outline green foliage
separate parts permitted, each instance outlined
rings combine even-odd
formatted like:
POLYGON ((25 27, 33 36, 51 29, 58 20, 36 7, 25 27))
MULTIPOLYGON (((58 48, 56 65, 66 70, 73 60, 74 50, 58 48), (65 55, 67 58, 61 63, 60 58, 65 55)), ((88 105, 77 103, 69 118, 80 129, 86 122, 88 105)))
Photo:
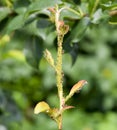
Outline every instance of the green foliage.
POLYGON ((95 2, 91 0, 81 0, 83 1, 72 0, 74 1, 66 0, 53 1, 49 0, 9 0, 1 0, 0 3, 1 7, 0 8, 0 124, 4 124, 9 129, 13 130, 24 129, 35 130, 41 127, 42 130, 47 129, 57 129, 55 124, 42 115, 39 115, 42 117, 35 117, 32 112, 32 109, 39 100, 47 100, 51 107, 55 106, 58 107, 57 101, 58 99, 55 93, 56 90, 53 70, 49 67, 43 57, 43 49, 47 48, 52 54, 54 60, 56 56, 56 38, 57 38, 53 21, 54 15, 51 10, 57 3, 60 8, 65 8, 61 13, 61 18, 69 27, 69 31, 65 37, 63 46, 65 54, 63 56, 63 69, 65 73, 64 80, 65 91, 64 95, 67 95, 72 86, 79 80, 84 79, 88 81, 88 86, 83 88, 83 89, 79 95, 74 95, 74 98, 69 101, 68 104, 75 104, 77 110, 77 103, 79 110, 68 113, 65 113, 64 126, 63 130, 76 129, 84 129, 101 130, 106 129, 116 130, 116 117, 117 119, 116 111, 117 107, 116 103, 117 99, 117 89, 116 84, 117 70, 116 68, 117 64, 116 60, 117 56, 117 44, 116 28, 115 24, 117 24, 117 4, 116 0, 96 0, 95 2), (107 112, 104 116, 101 112, 107 112), (44 125, 42 125, 43 122, 48 122, 44 125), (22 123, 22 129, 21 126, 18 122, 22 123))
POLYGON ((0 10, 0 21, 1 21, 7 17, 9 15, 11 11, 10 9, 6 7, 2 7, 0 10))
POLYGON ((43 40, 41 38, 34 36, 32 36, 32 38, 31 36, 27 42, 25 50, 25 54, 27 62, 35 68, 38 69, 38 66, 40 61, 42 57, 43 51, 43 40))
MULTIPOLYGON (((52 33, 54 28, 49 29, 50 27, 51 26, 46 24, 52 17, 51 13, 49 12, 48 8, 54 7, 56 4, 60 4, 61 7, 66 8, 61 14, 61 19, 64 19, 66 23, 69 23, 71 29, 70 32, 65 40, 64 48, 66 52, 70 53, 72 57, 73 61, 73 64, 76 60, 77 56, 77 44, 74 44, 79 42, 85 34, 86 29, 94 24, 98 24, 110 19, 110 23, 115 24, 116 24, 116 13, 116 3, 117 2, 113 1, 109 3, 109 1, 101 1, 97 0, 96 2, 91 1, 91 0, 88 2, 84 0, 78 5, 74 3, 69 3, 69 1, 64 2, 55 0, 56 1, 48 1, 37 0, 33 2, 28 1, 24 1, 22 2, 18 0, 12 2, 12 4, 13 9, 10 8, 12 7, 5 7, 1 8, 1 15, 0 17, 1 21, 5 20, 6 18, 9 19, 8 23, 3 30, 3 35, 4 33, 5 32, 10 33, 15 30, 20 29, 20 30, 24 29, 23 34, 28 33, 27 37, 30 37, 33 41, 33 36, 38 36, 39 38, 45 40, 42 42, 46 43, 48 41, 48 37, 50 41, 50 38, 55 39, 55 35, 49 37, 50 34, 53 35, 52 33), (115 11, 114 17, 112 12, 110 11, 115 11), (41 26, 43 22, 43 27, 39 27, 39 23, 41 26)), ((38 63, 42 56, 40 52, 39 60, 37 57, 35 62, 38 63)), ((30 59, 29 63, 34 64, 31 60, 33 59, 27 58, 30 59)), ((33 54, 33 58, 35 59, 35 57, 33 54)), ((36 67, 38 65, 32 65, 36 67)), ((54 42, 54 40, 51 41, 54 42)), ((52 24, 51 27, 53 26, 52 24)))

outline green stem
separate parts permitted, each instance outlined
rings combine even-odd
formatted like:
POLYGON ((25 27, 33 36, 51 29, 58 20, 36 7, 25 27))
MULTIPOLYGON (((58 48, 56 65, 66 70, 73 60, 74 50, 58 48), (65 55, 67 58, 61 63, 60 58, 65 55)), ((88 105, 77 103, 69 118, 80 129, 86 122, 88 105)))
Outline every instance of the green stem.
MULTIPOLYGON (((60 109, 61 112, 63 108, 63 98, 64 100, 63 95, 63 76, 62 72, 63 74, 62 67, 62 53, 63 49, 62 46, 64 34, 62 34, 61 35, 60 30, 59 26, 60 27, 59 21, 60 9, 59 11, 58 6, 56 6, 56 9, 55 22, 57 34, 57 45, 58 43, 57 57, 56 72, 56 77, 57 83, 58 93, 60 106, 59 110, 60 109)), ((60 114, 58 126, 59 130, 62 130, 62 111, 60 114)))
POLYGON ((71 97, 69 94, 65 99, 65 104, 71 97))
POLYGON ((59 127, 58 125, 59 130, 62 130, 62 113, 60 116, 59 127))
MULTIPOLYGON (((62 48, 63 36, 58 34, 58 44, 57 59, 57 63, 56 67, 57 73, 56 71, 57 75, 57 82, 58 94, 60 102, 60 112, 62 110, 63 106, 63 83, 62 68, 62 48)), ((61 112, 60 119, 58 126, 59 124, 59 130, 62 130, 62 114, 61 112)))
POLYGON ((58 94, 60 102, 60 111, 62 109, 63 99, 63 87, 62 82, 63 84, 62 68, 62 49, 63 37, 65 36, 59 33, 60 32, 59 27, 59 18, 60 12, 58 8, 58 6, 56 6, 55 25, 56 25, 57 37, 58 46, 57 57, 56 72, 57 75, 56 76, 57 82, 58 94))
POLYGON ((60 103, 60 111, 62 109, 63 101, 63 84, 62 86, 63 81, 63 77, 62 74, 63 76, 62 71, 62 48, 63 36, 62 35, 58 35, 58 46, 57 59, 57 67, 56 65, 57 69, 57 84, 58 92, 60 103))

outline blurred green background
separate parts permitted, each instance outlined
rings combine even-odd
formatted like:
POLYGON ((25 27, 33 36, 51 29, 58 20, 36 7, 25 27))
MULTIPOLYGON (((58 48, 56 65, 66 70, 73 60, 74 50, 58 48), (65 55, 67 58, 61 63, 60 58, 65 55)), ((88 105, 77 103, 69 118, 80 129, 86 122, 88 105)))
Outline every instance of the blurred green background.
MULTIPOLYGON (((78 44, 78 56, 73 66, 71 57, 67 52, 63 56, 64 84, 64 95, 67 95, 71 87, 78 81, 83 79, 88 81, 88 85, 84 86, 80 93, 74 95, 72 99, 67 104, 75 106, 75 109, 68 110, 64 113, 63 126, 63 130, 106 130, 117 130, 117 26, 113 25, 108 25, 102 22, 102 24, 91 27, 87 29, 86 33, 82 40, 78 44)), ((56 123, 43 113, 39 115, 34 115, 33 110, 36 103, 43 100, 49 103, 53 107, 58 106, 58 101, 55 74, 52 68, 51 68, 43 57, 40 62, 38 71, 32 67, 27 63, 23 53, 27 53, 27 49, 23 46, 27 46, 25 38, 28 38, 24 34, 28 32, 22 31, 15 31, 15 34, 11 34, 14 36, 5 35, 2 37, 0 37, 0 130, 56 130, 57 128, 56 123)), ((42 30, 41 31, 42 37, 48 36, 45 43, 47 48, 51 51, 54 56, 56 56, 56 49, 52 44, 55 38, 55 32, 50 33, 48 30, 42 30)), ((0 22, 0 27, 2 30, 5 22, 0 22)))

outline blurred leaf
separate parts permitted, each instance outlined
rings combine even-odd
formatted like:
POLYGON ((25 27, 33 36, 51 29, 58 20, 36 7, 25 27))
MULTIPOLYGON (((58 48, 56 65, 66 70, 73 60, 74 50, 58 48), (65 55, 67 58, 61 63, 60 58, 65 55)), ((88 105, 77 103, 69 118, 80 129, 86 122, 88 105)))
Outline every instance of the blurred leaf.
MULTIPOLYGON (((47 40, 47 39, 49 36, 50 35, 55 32, 52 30, 54 30, 54 26, 53 25, 48 19, 40 18, 39 20, 38 18, 37 24, 37 28, 39 31, 38 30, 38 35, 42 37, 45 43, 46 42, 50 42, 48 41, 47 40)), ((52 39, 51 40, 56 37, 51 37, 52 39)))
POLYGON ((34 20, 29 22, 28 20, 28 24, 27 22, 24 27, 22 29, 23 32, 29 36, 30 35, 39 35, 39 31, 40 32, 38 28, 37 27, 37 20, 32 19, 34 20), (32 28, 33 28, 33 29, 32 30, 32 28))
POLYGON ((75 63, 77 56, 77 54, 78 50, 77 52, 78 46, 76 47, 77 46, 72 43, 77 43, 82 39, 85 34, 85 32, 89 26, 90 22, 90 19, 87 17, 85 17, 83 18, 74 26, 69 35, 66 39, 63 45, 64 48, 66 52, 70 53, 72 57, 73 61, 71 62, 75 63), (75 48, 76 51, 74 51, 75 48))
POLYGON ((27 8, 25 7, 18 7, 20 8, 16 8, 15 11, 16 13, 20 15, 21 14, 25 13, 27 10, 27 8))
POLYGON ((29 106, 29 103, 27 99, 24 95, 25 94, 20 93, 22 92, 14 91, 13 94, 13 96, 12 96, 16 103, 20 108, 24 110, 28 108, 27 107, 29 106))
POLYGON ((90 23, 90 19, 87 17, 83 17, 85 18, 82 18, 78 24, 74 27, 70 36, 72 39, 73 44, 74 43, 78 42, 82 39, 85 34, 86 29, 88 28, 90 23))
POLYGON ((92 14, 96 1, 92 0, 89 0, 88 4, 89 14, 92 14))
POLYGON ((39 114, 41 112, 45 112, 49 110, 50 108, 48 104, 46 102, 42 101, 40 102, 35 106, 34 111, 35 114, 39 114))
POLYGON ((117 9, 117 3, 113 3, 109 2, 105 4, 101 4, 104 9, 112 10, 117 9))
POLYGON ((15 50, 12 50, 8 51, 8 52, 4 54, 4 58, 10 58, 8 57, 13 58, 14 58, 21 61, 25 61, 25 57, 23 53, 21 52, 23 51, 15 50))
POLYGON ((67 38, 64 43, 67 47, 67 44, 71 45, 73 43, 79 42, 85 34, 85 32, 88 27, 90 23, 90 19, 87 17, 82 18, 77 24, 76 22, 76 24, 71 31, 68 38, 67 38))
POLYGON ((77 43, 74 43, 71 47, 71 51, 69 52, 72 57, 72 66, 74 64, 78 56, 79 50, 78 52, 79 47, 77 43))
POLYGON ((97 24, 101 23, 102 20, 107 21, 109 18, 109 14, 107 12, 103 12, 101 8, 100 8, 93 14, 92 21, 90 21, 94 24, 97 24))
POLYGON ((11 13, 11 9, 6 7, 0 7, 0 22, 4 19, 11 13))
POLYGON ((28 5, 29 7, 30 1, 28 0, 15 0, 14 3, 14 9, 16 13, 20 14, 24 13, 27 9, 28 5))
POLYGON ((40 37, 34 36, 30 36, 30 37, 27 43, 25 48, 24 53, 26 57, 27 62, 33 67, 36 69, 38 69, 38 66, 40 61, 42 57, 43 51, 43 41, 40 37))
POLYGON ((92 17, 93 13, 95 13, 95 12, 100 1, 101 0, 92 1, 94 0, 89 0, 88 4, 89 2, 88 6, 89 5, 88 7, 90 16, 92 17))
POLYGON ((34 12, 46 9, 50 7, 53 7, 61 1, 57 0, 51 0, 53 1, 49 0, 48 1, 46 0, 37 0, 33 2, 32 2, 28 8, 27 12, 25 13, 29 14, 33 12, 34 12))
POLYGON ((72 20, 76 19, 80 19, 81 17, 79 13, 79 15, 67 9, 65 11, 64 9, 61 13, 61 17, 60 15, 61 19, 67 19, 65 18, 72 20))
POLYGON ((10 39, 9 35, 5 35, 2 37, 0 37, 0 47, 3 46, 5 46, 10 40, 10 39))
POLYGON ((6 103, 7 102, 6 99, 5 95, 1 88, 0 89, 0 113, 2 113, 4 111, 6 103))
POLYGON ((9 33, 17 29, 21 28, 24 24, 25 20, 24 19, 24 15, 22 14, 20 15, 19 15, 12 19, 9 23, 6 29, 7 33, 9 33))

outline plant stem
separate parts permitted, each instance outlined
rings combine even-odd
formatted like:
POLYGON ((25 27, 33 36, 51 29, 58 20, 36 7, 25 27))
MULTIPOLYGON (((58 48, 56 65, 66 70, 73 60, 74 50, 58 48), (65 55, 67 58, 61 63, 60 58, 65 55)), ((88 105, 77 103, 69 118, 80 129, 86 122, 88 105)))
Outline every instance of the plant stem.
POLYGON ((60 116, 59 124, 58 128, 60 129, 58 130, 62 130, 62 113, 60 116))
POLYGON ((63 85, 62 84, 63 82, 63 78, 62 74, 63 76, 62 71, 62 46, 63 36, 58 35, 58 46, 57 59, 57 67, 56 65, 57 69, 57 83, 58 93, 60 101, 60 111, 62 109, 63 99, 63 85))
MULTIPOLYGON (((57 60, 57 82, 58 94, 60 102, 60 112, 62 110, 63 106, 63 87, 62 83, 63 83, 62 68, 62 46, 63 36, 58 35, 58 45, 57 60)), ((59 130, 62 130, 62 114, 61 112, 59 126, 59 130)))
MULTIPOLYGON (((56 72, 56 76, 57 84, 58 92, 60 107, 59 105, 60 112, 62 110, 63 106, 63 78, 62 63, 62 52, 63 50, 62 46, 64 34, 61 34, 59 28, 59 19, 60 11, 58 10, 58 6, 56 6, 56 7, 55 22, 57 34, 57 45, 58 43, 57 57, 56 72)), ((59 119, 59 123, 58 124, 59 130, 62 130, 62 111, 59 116, 60 116, 59 119)))

